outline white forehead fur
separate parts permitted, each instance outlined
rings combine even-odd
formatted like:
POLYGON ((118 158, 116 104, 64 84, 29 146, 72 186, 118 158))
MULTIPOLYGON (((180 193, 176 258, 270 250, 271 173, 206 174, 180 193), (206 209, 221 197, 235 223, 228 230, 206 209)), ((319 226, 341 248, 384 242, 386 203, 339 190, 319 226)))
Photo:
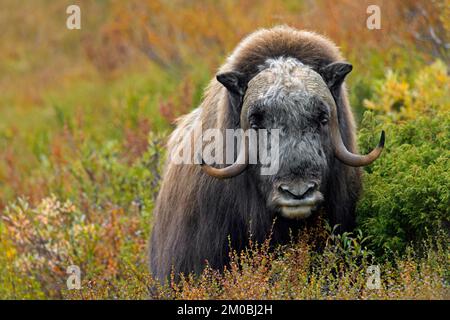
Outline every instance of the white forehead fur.
POLYGON ((279 98, 283 99, 294 94, 298 97, 303 96, 319 95, 327 99, 331 97, 331 95, 321 76, 311 68, 301 62, 297 59, 289 57, 268 58, 265 63, 259 67, 260 72, 249 82, 245 100, 249 101, 262 100, 270 100, 279 98))

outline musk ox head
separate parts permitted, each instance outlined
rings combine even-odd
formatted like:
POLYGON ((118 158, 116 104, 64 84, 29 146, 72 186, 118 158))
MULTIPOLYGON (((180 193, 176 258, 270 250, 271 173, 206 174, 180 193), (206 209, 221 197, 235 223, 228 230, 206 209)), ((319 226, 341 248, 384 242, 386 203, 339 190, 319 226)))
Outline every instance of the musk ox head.
MULTIPOLYGON (((382 133, 379 145, 368 155, 361 156, 349 152, 342 141, 339 126, 336 99, 345 77, 353 68, 347 63, 332 63, 317 72, 294 58, 281 57, 274 59, 268 59, 253 78, 248 80, 245 75, 237 72, 228 72, 220 74, 216 77, 228 90, 230 103, 233 109, 240 113, 240 127, 245 130, 250 129, 266 129, 269 134, 274 129, 279 129, 279 138, 277 164, 278 171, 272 175, 260 175, 261 164, 249 165, 248 160, 249 140, 241 144, 236 163, 228 167, 220 169, 203 164, 204 171, 210 175, 219 178, 231 178, 240 174, 246 169, 256 179, 260 192, 266 200, 269 208, 287 218, 303 219, 309 217, 324 199, 330 169, 335 157, 348 166, 363 166, 369 164, 379 157, 384 145, 384 131, 382 133)), ((258 141, 258 148, 271 149, 270 139, 258 141)))

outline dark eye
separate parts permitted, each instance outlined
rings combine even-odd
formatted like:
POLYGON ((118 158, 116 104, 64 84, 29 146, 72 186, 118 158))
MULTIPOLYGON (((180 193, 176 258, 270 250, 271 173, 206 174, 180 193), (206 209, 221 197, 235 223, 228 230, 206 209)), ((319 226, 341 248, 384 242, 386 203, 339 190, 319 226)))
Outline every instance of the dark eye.
POLYGON ((249 115, 249 120, 250 126, 251 128, 256 130, 259 129, 263 129, 263 127, 264 113, 260 111, 261 112, 254 112, 249 115))
POLYGON ((330 109, 325 102, 320 99, 319 99, 317 104, 316 107, 317 107, 316 122, 317 120, 319 124, 320 122, 320 126, 326 126, 328 123, 330 114, 329 111, 330 109))

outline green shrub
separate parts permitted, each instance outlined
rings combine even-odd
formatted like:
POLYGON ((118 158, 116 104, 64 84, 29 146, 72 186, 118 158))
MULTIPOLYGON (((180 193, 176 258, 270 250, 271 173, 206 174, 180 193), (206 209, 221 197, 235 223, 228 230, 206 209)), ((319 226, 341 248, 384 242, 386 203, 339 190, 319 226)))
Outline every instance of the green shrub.
POLYGON ((37 205, 22 198, 10 203, 0 215, 0 298, 26 298, 61 297, 67 276, 66 269, 71 264, 79 265, 83 273, 83 278, 103 280, 110 282, 112 278, 126 279, 131 271, 137 274, 147 272, 146 245, 151 226, 151 214, 159 180, 160 164, 162 160, 161 137, 150 133, 147 150, 130 164, 123 155, 127 150, 114 140, 109 140, 102 146, 88 143, 81 148, 79 158, 66 165, 63 169, 66 173, 65 179, 69 181, 72 188, 41 199, 37 205))
POLYGON ((399 72, 387 71, 385 79, 373 81, 375 89, 370 101, 364 101, 365 106, 373 111, 364 114, 359 135, 359 143, 362 152, 368 152, 376 143, 377 135, 383 128, 386 132, 386 142, 385 149, 380 159, 370 166, 365 168, 364 185, 364 194, 359 203, 357 215, 359 226, 370 239, 370 246, 380 255, 390 252, 404 253, 406 246, 411 242, 417 243, 429 236, 433 237, 441 230, 449 231, 450 213, 450 93, 448 86, 450 80, 446 65, 439 60, 432 64, 424 67, 409 75, 406 71, 399 72))

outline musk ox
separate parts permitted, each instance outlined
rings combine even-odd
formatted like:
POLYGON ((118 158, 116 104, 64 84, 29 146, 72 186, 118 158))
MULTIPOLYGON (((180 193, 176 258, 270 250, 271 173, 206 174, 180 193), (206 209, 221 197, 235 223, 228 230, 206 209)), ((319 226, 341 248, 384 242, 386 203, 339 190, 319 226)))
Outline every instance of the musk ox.
POLYGON ((355 222, 354 210, 361 189, 360 166, 368 165, 380 155, 384 144, 384 131, 377 147, 367 155, 356 155, 355 126, 343 79, 353 67, 345 62, 338 49, 331 41, 317 34, 283 26, 258 31, 245 38, 228 58, 208 87, 200 106, 189 114, 181 118, 168 143, 169 155, 191 140, 184 137, 197 135, 196 128, 243 129, 279 129, 279 169, 274 175, 260 175, 261 165, 248 163, 248 139, 235 150, 235 163, 226 167, 203 163, 195 164, 195 154, 191 151, 192 164, 177 165, 168 161, 154 211, 153 229, 150 241, 150 268, 154 278, 164 281, 172 273, 200 273, 207 262, 214 268, 221 269, 228 263, 230 246, 238 251, 244 248, 251 234, 254 240, 263 242, 270 233, 274 244, 288 242, 293 233, 299 230, 303 221, 320 208, 324 211, 331 225, 339 224, 339 231, 352 230, 355 222))

